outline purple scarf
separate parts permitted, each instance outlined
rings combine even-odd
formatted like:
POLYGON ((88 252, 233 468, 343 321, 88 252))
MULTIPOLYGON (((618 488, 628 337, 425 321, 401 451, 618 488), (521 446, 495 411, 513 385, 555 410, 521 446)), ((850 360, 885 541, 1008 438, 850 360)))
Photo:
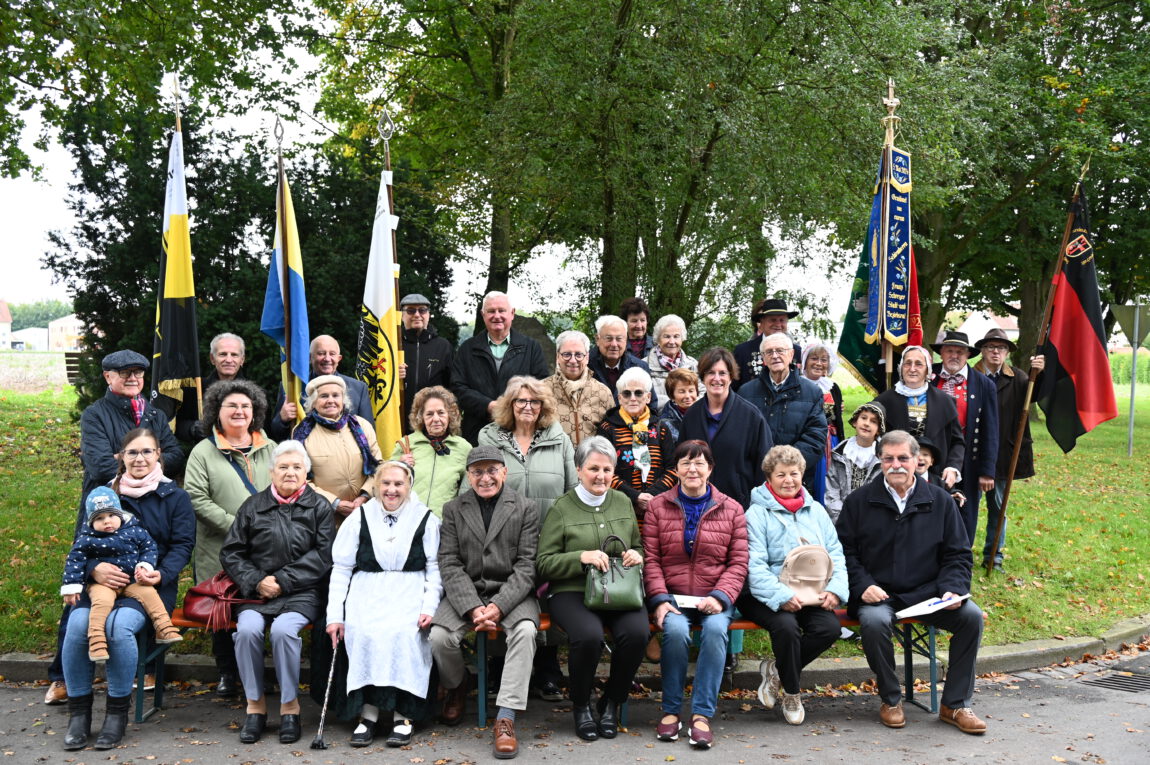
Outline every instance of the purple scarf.
POLYGON ((329 430, 341 430, 346 426, 350 431, 360 451, 363 463, 363 472, 365 476, 372 476, 379 462, 372 453, 365 433, 357 418, 346 408, 338 420, 333 421, 325 418, 313 411, 295 428, 292 438, 304 444, 317 424, 329 430))

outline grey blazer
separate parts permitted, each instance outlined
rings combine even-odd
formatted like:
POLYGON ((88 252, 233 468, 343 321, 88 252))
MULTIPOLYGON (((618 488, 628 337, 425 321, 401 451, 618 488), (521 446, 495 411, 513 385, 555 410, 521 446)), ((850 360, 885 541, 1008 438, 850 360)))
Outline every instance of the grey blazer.
POLYGON ((505 485, 493 514, 490 527, 485 530, 477 495, 471 489, 443 505, 438 561, 445 594, 433 618, 433 623, 450 630, 457 630, 472 625, 467 615, 475 608, 494 602, 503 614, 501 623, 509 625, 528 618, 539 627, 539 607, 535 595, 535 561, 540 529, 540 514, 534 502, 505 485))

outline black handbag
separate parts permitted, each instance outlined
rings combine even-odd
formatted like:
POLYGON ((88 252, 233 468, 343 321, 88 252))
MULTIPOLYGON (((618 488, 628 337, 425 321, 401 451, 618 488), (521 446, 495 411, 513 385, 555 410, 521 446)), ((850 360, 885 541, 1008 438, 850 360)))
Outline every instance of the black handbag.
MULTIPOLYGON (((624 566, 622 556, 611 556, 608 552, 609 562, 606 572, 592 566, 586 566, 586 581, 584 597, 584 604, 589 610, 612 611, 623 611, 640 609, 644 604, 644 595, 642 565, 624 566)), ((626 551, 626 543, 618 535, 610 535, 602 542, 601 549, 604 553, 613 540, 618 542, 626 551)))

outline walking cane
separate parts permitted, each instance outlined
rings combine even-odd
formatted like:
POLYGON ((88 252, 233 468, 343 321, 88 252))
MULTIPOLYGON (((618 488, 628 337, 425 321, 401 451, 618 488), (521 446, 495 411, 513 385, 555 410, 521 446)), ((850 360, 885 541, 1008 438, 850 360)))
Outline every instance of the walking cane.
POLYGON ((333 680, 335 667, 338 654, 338 641, 333 647, 333 655, 327 679, 327 684, 317 733, 309 748, 315 750, 326 750, 328 746, 323 738, 323 734, 327 709, 330 697, 331 688, 333 680))

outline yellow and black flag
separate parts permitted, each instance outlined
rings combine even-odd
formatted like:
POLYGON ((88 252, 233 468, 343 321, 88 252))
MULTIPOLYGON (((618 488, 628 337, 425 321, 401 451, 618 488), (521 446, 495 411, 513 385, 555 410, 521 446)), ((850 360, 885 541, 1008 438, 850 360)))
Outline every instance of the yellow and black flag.
POLYGON ((187 199, 184 174, 181 131, 177 129, 172 136, 167 173, 159 283, 157 294, 154 346, 152 365, 152 404, 165 412, 171 420, 182 404, 186 388, 193 389, 199 400, 201 378, 200 371, 194 283, 191 254, 187 199))

